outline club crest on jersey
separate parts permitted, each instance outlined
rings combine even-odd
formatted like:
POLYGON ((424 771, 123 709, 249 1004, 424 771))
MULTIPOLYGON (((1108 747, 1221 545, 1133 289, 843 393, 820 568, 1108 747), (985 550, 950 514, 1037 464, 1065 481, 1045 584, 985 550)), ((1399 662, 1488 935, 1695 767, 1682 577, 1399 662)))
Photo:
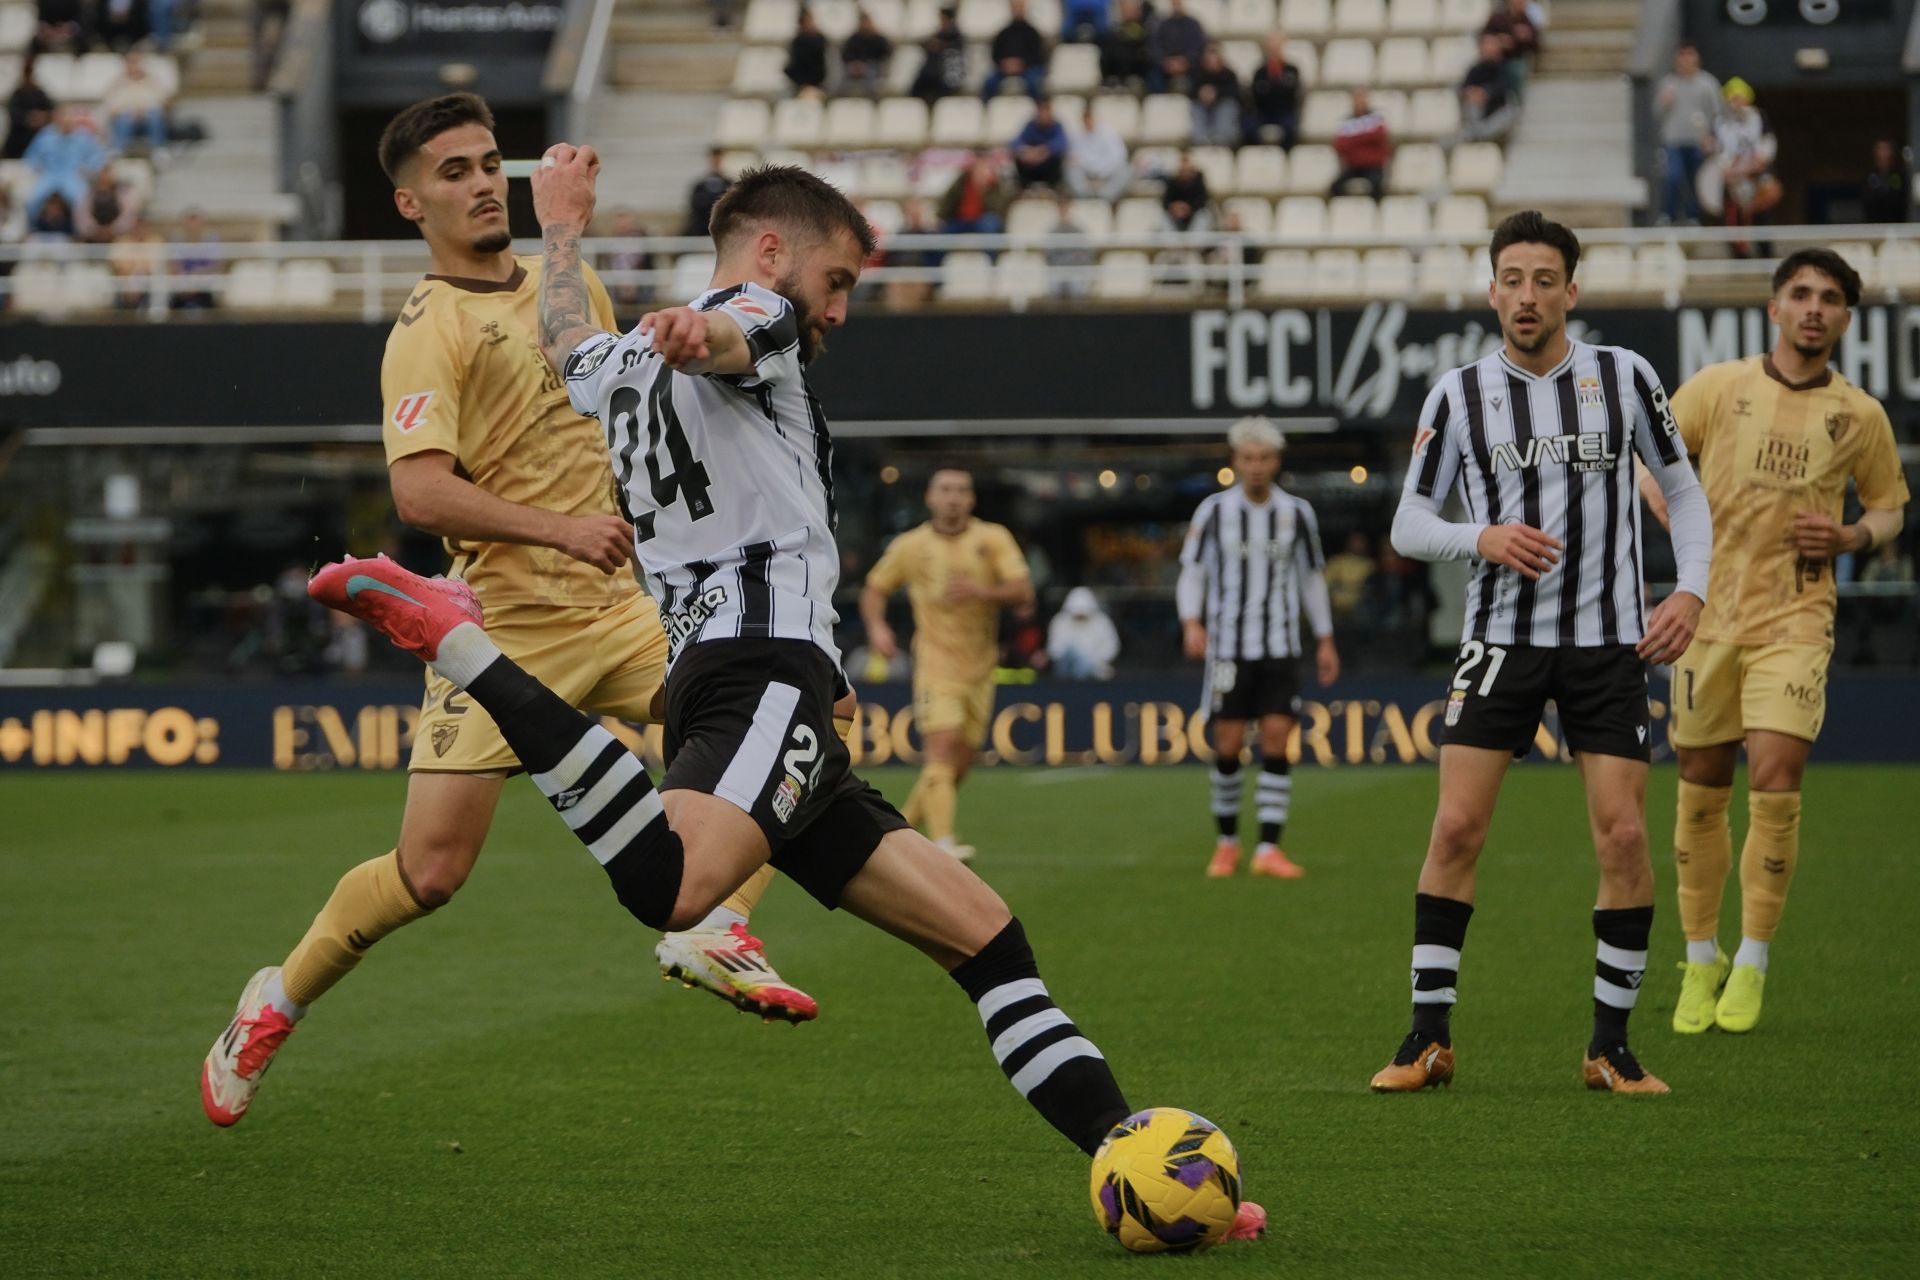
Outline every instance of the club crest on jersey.
POLYGON ((1575 380, 1578 406, 1585 408, 1603 408, 1604 404, 1602 387, 1599 379, 1595 377, 1583 376, 1575 380))
POLYGON ((1825 414, 1825 427, 1831 441, 1838 443, 1846 435, 1850 427, 1852 415, 1850 412, 1833 412, 1825 414))
POLYGON ((437 723, 431 729, 431 742, 436 758, 443 757, 456 739, 460 728, 458 724, 437 723))
POLYGON ((1444 718, 1445 726, 1451 727, 1456 726, 1462 715, 1466 693, 1462 690, 1454 690, 1450 692, 1444 718))
POLYGON ((771 807, 776 818, 782 825, 789 823, 801 799, 801 786, 792 776, 782 777, 771 798, 771 807))
POLYGON ((430 390, 406 395, 397 402, 392 414, 392 422, 403 433, 407 433, 425 424, 427 410, 436 392, 430 390))
POLYGON ((1614 470, 1618 456, 1610 449, 1607 434, 1599 432, 1580 432, 1530 438, 1522 445, 1506 442, 1495 443, 1490 450, 1495 469, 1514 471, 1531 469, 1549 463, 1569 465, 1574 472, 1593 472, 1614 470))

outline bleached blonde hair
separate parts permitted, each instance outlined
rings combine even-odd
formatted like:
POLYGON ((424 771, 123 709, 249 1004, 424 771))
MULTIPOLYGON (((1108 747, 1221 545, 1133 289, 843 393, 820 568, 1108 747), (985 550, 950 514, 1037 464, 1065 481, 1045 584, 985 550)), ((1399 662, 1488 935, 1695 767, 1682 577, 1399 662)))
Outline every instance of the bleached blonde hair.
POLYGON ((1262 416, 1249 416, 1236 421, 1226 434, 1230 447, 1237 448, 1244 446, 1270 448, 1277 452, 1284 451, 1286 442, 1284 434, 1268 419, 1262 416))

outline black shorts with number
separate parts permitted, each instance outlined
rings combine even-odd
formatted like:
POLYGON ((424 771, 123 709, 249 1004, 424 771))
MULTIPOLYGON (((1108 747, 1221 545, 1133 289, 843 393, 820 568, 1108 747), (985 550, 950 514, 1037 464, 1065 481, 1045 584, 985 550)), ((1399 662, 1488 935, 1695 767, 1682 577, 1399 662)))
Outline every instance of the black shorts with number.
POLYGON ((1443 715, 1444 743, 1510 751, 1518 758, 1532 750, 1547 700, 1556 703, 1562 732, 1571 751, 1649 760, 1650 718, 1645 665, 1632 646, 1576 647, 1506 646, 1468 640, 1462 647, 1443 715))
POLYGON ((1297 716, 1300 707, 1298 658, 1289 657, 1244 660, 1216 659, 1208 664, 1210 718, 1217 720, 1250 720, 1269 715, 1297 716))
POLYGON ((688 789, 726 799, 753 817, 770 843, 772 864, 829 908, 837 906, 842 888, 863 866, 884 835, 909 825, 876 791, 851 773, 849 752, 835 731, 832 707, 845 680, 825 654, 811 642, 782 639, 728 639, 696 643, 678 659, 667 682, 664 750, 667 768, 659 790, 688 789))

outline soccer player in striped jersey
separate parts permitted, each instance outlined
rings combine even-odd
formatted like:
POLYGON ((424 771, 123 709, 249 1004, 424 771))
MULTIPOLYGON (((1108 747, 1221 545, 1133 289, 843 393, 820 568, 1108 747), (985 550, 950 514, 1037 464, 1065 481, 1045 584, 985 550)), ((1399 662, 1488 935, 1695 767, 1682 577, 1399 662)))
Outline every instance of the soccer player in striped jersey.
POLYGON ((1206 873, 1214 878, 1234 875, 1240 860, 1241 761, 1249 721, 1257 721, 1262 762, 1257 785, 1259 840, 1250 870, 1256 875, 1298 879, 1305 871, 1279 847, 1291 800, 1289 745, 1299 707, 1299 663, 1304 655, 1300 624, 1304 614, 1316 639, 1316 675, 1323 688, 1337 679, 1339 671, 1317 519, 1309 503, 1277 487, 1284 435, 1264 417, 1239 420, 1227 433, 1237 485, 1205 498, 1188 526, 1176 595, 1186 656, 1205 661, 1207 699, 1215 757, 1211 775, 1211 809, 1219 836, 1206 873))
POLYGON ((1836 606, 1832 561, 1841 554, 1865 555, 1899 534, 1909 496, 1889 418, 1879 402, 1829 367, 1862 290, 1859 276, 1840 255, 1817 247, 1790 254, 1775 271, 1768 313, 1780 330, 1772 353, 1704 368, 1676 391, 1673 406, 1683 441, 1696 457, 1715 527, 1713 572, 1696 642, 1673 669, 1671 734, 1680 774, 1674 842, 1680 915, 1688 950, 1672 1028, 1682 1033, 1751 1031, 1759 1019, 1770 950, 1798 860, 1802 778, 1822 725, 1836 606), (1741 942, 1731 961, 1717 946, 1723 888, 1732 863, 1728 810, 1741 745, 1748 757, 1748 827, 1741 860, 1741 942), (1864 509, 1860 521, 1841 523, 1849 478, 1864 509))
POLYGON ((847 687, 832 636, 839 571, 829 426, 804 372, 839 323, 874 241, 868 224, 842 193, 802 169, 771 166, 745 172, 711 213, 717 267, 709 289, 690 305, 651 313, 624 337, 595 326, 587 308, 579 241, 592 217, 598 160, 591 149, 556 144, 534 176, 534 202, 544 233, 541 342, 577 409, 601 419, 649 588, 658 595, 670 645, 665 708, 666 773, 657 788, 643 764, 598 724, 567 705, 494 645, 465 586, 424 580, 382 560, 330 564, 309 585, 316 598, 364 618, 488 708, 551 806, 606 871, 623 906, 651 928, 686 928, 769 863, 830 908, 842 907, 920 949, 949 973, 974 1003, 1002 1072, 1047 1121, 1089 1155, 1131 1110, 1101 1052, 1052 1001, 1022 927, 993 889, 919 833, 852 770, 846 745, 832 730, 832 707, 847 687))
POLYGON ((1371 1079, 1375 1092, 1401 1092, 1449 1082, 1455 1074, 1450 1019, 1480 856, 1505 771, 1533 745, 1545 703, 1552 699, 1581 774, 1601 881, 1592 921, 1596 944, 1592 1030, 1582 1066, 1588 1088, 1625 1093, 1668 1093, 1628 1048, 1627 1025, 1645 971, 1654 897, 1644 818, 1649 728, 1645 664, 1675 661, 1692 640, 1706 591, 1712 542, 1707 503, 1690 467, 1659 378, 1631 351, 1570 340, 1564 318, 1577 300, 1578 241, 1568 229, 1530 210, 1505 219, 1492 236, 1489 296, 1504 336, 1502 349, 1440 378, 1420 414, 1411 465, 1392 531, 1394 546, 1409 558, 1473 561, 1460 652, 1445 711, 1437 810, 1416 896, 1412 1027, 1390 1064, 1371 1079), (1669 504, 1679 589, 1645 613, 1635 454, 1643 459, 1669 504), (1463 522, 1442 518, 1441 506, 1456 491, 1467 513, 1463 522))

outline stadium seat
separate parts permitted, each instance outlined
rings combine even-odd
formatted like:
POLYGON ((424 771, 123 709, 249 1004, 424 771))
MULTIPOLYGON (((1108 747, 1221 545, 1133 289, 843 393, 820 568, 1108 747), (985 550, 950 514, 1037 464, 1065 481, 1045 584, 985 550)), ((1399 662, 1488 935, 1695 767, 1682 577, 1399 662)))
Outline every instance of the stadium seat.
POLYGON ((1077 93, 1059 93, 1050 95, 1056 119, 1061 122, 1071 135, 1078 133, 1082 129, 1086 97, 1077 93))
POLYGON ((1157 179, 1173 172, 1177 167, 1181 148, 1176 146, 1136 146, 1130 151, 1130 162, 1135 173, 1157 179))
POLYGON ((1029 197, 1017 200, 1010 206, 1006 221, 1006 235, 1024 239, 1040 238, 1051 232, 1058 220, 1056 204, 1051 198, 1029 197))
POLYGON ((872 145, 877 132, 875 104, 870 99, 856 98, 836 98, 827 105, 824 130, 824 145, 829 148, 851 150, 861 149, 872 145))
POLYGON ((1370 106, 1384 118, 1391 138, 1404 137, 1408 130, 1409 102, 1407 93, 1401 89, 1374 89, 1370 96, 1370 106))
POLYGON ((1870 289, 1875 282, 1876 256, 1872 245, 1860 242, 1837 242, 1827 246, 1849 263, 1862 278, 1864 288, 1870 289))
POLYGON ((262 310, 276 308, 281 304, 281 272, 278 262, 266 259, 252 260, 244 259, 235 262, 225 276, 225 288, 220 300, 226 307, 236 310, 262 310))
POLYGON ((901 0, 860 0, 859 8, 872 17, 878 30, 895 42, 897 49, 902 42, 903 14, 904 6, 901 0))
POLYGON ((1445 86, 1456 90, 1464 79, 1466 71, 1478 60, 1477 48, 1471 39, 1457 36, 1443 36, 1433 40, 1430 45, 1429 62, 1430 83, 1445 86))
POLYGON ((137 203, 143 207, 151 201, 156 183, 155 168, 149 159, 136 157, 124 157, 112 161, 112 167, 116 182, 124 186, 137 203))
POLYGON ((1340 125, 1351 113, 1350 95, 1338 90, 1316 90, 1306 95, 1301 118, 1301 138, 1316 142, 1324 142, 1333 138, 1340 125))
POLYGON ((1389 192, 1426 196, 1440 194, 1447 183, 1447 163, 1444 151, 1437 144, 1409 142, 1397 147, 1392 156, 1387 175, 1389 192))
POLYGON ((9 97, 17 86, 23 57, 17 54, 0 53, 0 97, 9 97))
POLYGON ((1387 0, 1336 0, 1333 12, 1333 29, 1336 33, 1356 35, 1374 38, 1384 35, 1387 30, 1387 0))
POLYGON ((773 105, 771 138, 779 146, 801 149, 810 149, 820 144, 824 131, 825 105, 816 99, 795 98, 779 101, 773 105))
POLYGON ((753 99, 732 99, 722 104, 717 115, 713 145, 723 148, 752 150, 758 148, 766 141, 769 131, 770 109, 767 103, 753 99))
POLYGON ((817 169, 812 157, 808 152, 791 149, 768 148, 760 157, 760 161, 763 165, 794 167, 813 173, 817 169))
POLYGON ((1663 297, 1671 295, 1677 296, 1677 291, 1684 287, 1688 272, 1688 264, 1685 254, 1676 243, 1642 245, 1636 251, 1634 257, 1634 286, 1637 293, 1663 297))
POLYGON ((1287 49, 1287 59, 1299 72, 1303 89, 1312 88, 1319 80, 1319 58, 1317 45, 1302 40, 1290 40, 1287 49))
POLYGON ((181 72, 178 61, 172 55, 148 53, 145 60, 148 75, 169 98, 177 96, 181 85, 181 72))
POLYGON ((1423 250, 1419 263, 1417 288, 1421 294, 1429 297, 1452 298, 1462 295, 1474 287, 1470 256, 1467 250, 1458 246, 1436 246, 1423 250))
POLYGON ((1339 171, 1337 155, 1329 145, 1299 145, 1287 156, 1288 190, 1295 193, 1325 196, 1339 171))
POLYGON ((926 145, 929 135, 929 114, 927 104, 916 97, 885 98, 880 102, 876 116, 876 140, 879 145, 909 151, 917 151, 926 145))
POLYGON ((1243 86, 1248 85, 1263 60, 1263 50, 1256 41, 1242 39, 1222 42, 1222 56, 1228 67, 1233 70, 1243 86))
POLYGON ((1428 45, 1425 40, 1411 37, 1394 37, 1381 42, 1373 83, 1386 87, 1414 88, 1429 84, 1431 75, 1428 45))
POLYGON ((1191 140, 1193 132, 1192 104, 1184 94, 1152 94, 1143 101, 1139 129, 1139 140, 1148 144, 1178 145, 1191 140))
POLYGON ((1310 291, 1315 297, 1347 299, 1359 292, 1361 280, 1360 257, 1356 250, 1341 248, 1316 250, 1313 255, 1313 271, 1310 291))
POLYGON ((857 27, 859 9, 854 0, 806 0, 806 8, 814 15, 822 33, 836 49, 857 27))
POLYGON ((1440 29, 1444 31, 1471 33, 1479 31, 1488 18, 1491 6, 1488 0, 1440 0, 1440 29))
POLYGON ((983 128, 985 141, 988 146, 1010 147, 1015 138, 1035 116, 1034 100, 1023 96, 998 96, 986 104, 983 128))
POLYGON ((1415 265, 1412 253, 1405 248, 1375 248, 1364 252, 1361 262, 1361 289, 1370 298, 1382 300, 1403 300, 1415 292, 1415 265))
POLYGON ((0 8, 0 54, 18 54, 25 50, 32 37, 36 24, 36 6, 30 3, 22 4, 8 4, 0 8))
POLYGON ((878 236, 884 239, 900 232, 905 222, 904 212, 899 203, 890 199, 870 199, 862 201, 861 212, 878 236))
POLYGON ((903 0, 898 31, 888 33, 896 42, 896 59, 903 46, 923 41, 934 33, 937 28, 939 10, 952 0, 903 0))
POLYGON ((1329 88, 1373 87, 1376 83, 1374 47, 1372 40, 1351 37, 1329 40, 1322 51, 1319 83, 1329 88))
POLYGON ((57 103, 72 100, 77 95, 73 94, 75 58, 71 53, 49 52, 38 55, 35 59, 36 80, 42 90, 57 103))
POLYGON ((1287 153, 1277 146, 1246 146, 1237 151, 1234 189, 1243 194, 1274 196, 1282 194, 1287 190, 1287 153))
POLYGON ((995 296, 1011 302, 1024 303, 1045 296, 1049 285, 1047 260, 1043 253, 1031 251, 1010 251, 1002 255, 995 268, 993 285, 995 296))
POLYGON ((944 97, 936 101, 933 107, 930 131, 930 142, 937 147, 972 147, 980 145, 984 130, 985 107, 978 99, 968 95, 944 97))
POLYGON ((690 299, 698 296, 707 289, 715 269, 715 256, 711 253, 684 254, 674 261, 671 288, 673 297, 690 299))
MULTIPOLYGON (((1210 38, 1216 38, 1225 21, 1226 0, 1186 0, 1185 9, 1188 15, 1196 19, 1210 38)), ((1057 22, 1052 30, 1058 30, 1057 22)), ((1042 26, 1043 33, 1049 29, 1042 26)))
POLYGON ((1389 0, 1388 8, 1387 29, 1395 35, 1426 35, 1443 30, 1438 0, 1389 0))
POLYGON ((801 7, 799 0, 751 0, 742 29, 743 38, 747 43, 786 46, 797 32, 799 11, 801 7))
POLYGON ((925 49, 918 44, 896 44, 895 51, 888 63, 885 84, 885 93, 890 96, 905 96, 909 94, 925 61, 925 49))
POLYGON ((1334 28, 1331 0, 1280 0, 1279 26, 1293 38, 1328 36, 1334 28))
POLYGON ((771 46, 745 46, 736 60, 732 89, 735 96, 774 98, 784 95, 789 87, 784 72, 786 57, 784 50, 771 46))
POLYGON ((809 167, 810 171, 851 198, 861 198, 867 194, 861 184, 861 168, 857 157, 849 155, 817 158, 809 167))
POLYGON ((731 149, 724 152, 721 159, 721 172, 731 180, 737 179, 738 175, 747 169, 758 165, 762 162, 757 151, 748 149, 731 149))
POLYGON ((1312 278, 1312 256, 1308 251, 1295 249, 1269 250, 1261 260, 1260 269, 1255 285, 1255 293, 1263 298, 1286 299, 1304 296, 1310 289, 1312 278))
POLYGON ((1109 300, 1126 300, 1146 298, 1153 292, 1153 275, 1151 261, 1147 252, 1136 250, 1117 250, 1101 254, 1093 292, 1096 297, 1109 300))
POLYGON ((1434 213, 1434 230, 1441 235, 1457 235, 1476 234, 1491 230, 1487 203, 1481 196, 1451 195, 1439 200, 1434 213))
POLYGON ((940 265, 940 295, 945 300, 975 300, 991 297, 993 290, 993 273, 991 260, 986 253, 975 251, 956 251, 946 254, 940 265))
POLYGON ((1431 222, 1430 210, 1424 196, 1403 194, 1386 196, 1379 203, 1379 233, 1385 235, 1410 239, 1424 237, 1430 234, 1431 222))
POLYGON ((1237 192, 1235 156, 1232 148, 1216 146, 1196 146, 1190 151, 1196 166, 1205 178, 1210 194, 1217 198, 1237 192))
MULTIPOLYGON (((1007 0, 958 0, 957 22, 962 34, 969 42, 990 42, 1009 21, 1010 9, 1007 0)), ((1057 29, 1048 32, 1030 12, 1029 17, 1045 35, 1057 35, 1057 29)))
POLYGON ((1140 99, 1130 94, 1106 94, 1093 99, 1093 108, 1096 121, 1111 128, 1131 146, 1140 141, 1139 130, 1140 99))
POLYGON ((877 154, 864 157, 861 163, 860 190, 870 198, 889 200, 905 200, 912 192, 907 166, 899 156, 892 154, 877 154))
POLYGON ((1104 199, 1097 198, 1075 199, 1071 205, 1071 216, 1074 223, 1087 235, 1094 238, 1106 238, 1112 235, 1114 220, 1113 206, 1104 199))
POLYGON ((331 263, 323 259, 296 259, 285 262, 281 275, 281 296, 285 306, 298 309, 322 309, 332 305, 335 295, 335 272, 331 263))
POLYGON ((1219 29, 1215 34, 1227 37, 1263 37, 1276 26, 1276 7, 1273 0, 1226 0, 1219 29))
POLYGON ((1499 186, 1504 174, 1504 153, 1498 144, 1487 142, 1458 144, 1452 152, 1450 159, 1450 186, 1455 192, 1489 194, 1499 186))
POLYGON ((1169 224, 1160 200, 1150 197, 1130 197, 1120 200, 1115 207, 1112 234, 1121 239, 1135 239, 1169 230, 1169 224))
POLYGON ((1277 240, 1293 242, 1311 241, 1323 237, 1327 230, 1327 202, 1319 196, 1296 195, 1283 198, 1277 205, 1273 234, 1277 240))
POLYGON ((1223 210, 1236 216, 1240 224, 1240 230, 1246 235, 1263 238, 1271 234, 1273 222, 1273 206, 1270 200, 1261 196, 1240 195, 1229 198, 1223 202, 1223 210))
POLYGON ((1369 237, 1378 233, 1379 205, 1371 196, 1347 195, 1334 197, 1327 202, 1327 223, 1330 234, 1343 239, 1353 237, 1369 237))
POLYGON ((1583 293, 1595 297, 1617 297, 1632 292, 1634 285, 1634 267, 1632 251, 1625 246, 1609 244, 1588 245, 1582 254, 1576 277, 1583 293))
POLYGON ((1089 93, 1098 91, 1101 83, 1099 47, 1093 44, 1071 43, 1058 45, 1054 50, 1049 62, 1047 86, 1050 93, 1072 92, 1089 93))
POLYGON ((71 305, 63 287, 60 263, 28 260, 19 264, 10 279, 14 311, 27 314, 60 314, 69 309, 71 305))
POLYGON ((107 90, 121 75, 124 68, 124 60, 121 55, 110 52, 92 52, 80 56, 75 62, 68 88, 70 99, 86 102, 97 102, 104 97, 107 90))
POLYGON ((1905 239, 1895 239, 1887 242, 1880 257, 1880 281, 1904 292, 1920 291, 1920 243, 1905 239))
POLYGON ((1455 90, 1443 88, 1416 89, 1407 97, 1407 106, 1399 136, 1408 139, 1452 139, 1460 130, 1459 100, 1455 90))

